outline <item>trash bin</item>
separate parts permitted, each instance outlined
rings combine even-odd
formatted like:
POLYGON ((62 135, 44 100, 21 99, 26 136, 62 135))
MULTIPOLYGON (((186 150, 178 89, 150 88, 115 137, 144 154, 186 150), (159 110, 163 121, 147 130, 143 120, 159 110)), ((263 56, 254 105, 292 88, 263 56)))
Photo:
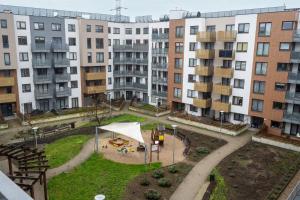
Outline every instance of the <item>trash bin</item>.
POLYGON ((94 200, 105 200, 105 196, 101 194, 100 195, 96 195, 94 200))

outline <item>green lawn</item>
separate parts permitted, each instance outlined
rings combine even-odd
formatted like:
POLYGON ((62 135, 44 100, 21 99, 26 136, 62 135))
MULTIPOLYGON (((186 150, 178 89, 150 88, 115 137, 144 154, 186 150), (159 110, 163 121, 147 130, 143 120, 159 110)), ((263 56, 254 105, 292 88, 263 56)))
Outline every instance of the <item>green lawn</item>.
POLYGON ((96 194, 104 194, 106 197, 106 199, 113 200, 120 200, 127 185, 130 180, 146 171, 152 170, 160 167, 159 163, 152 164, 151 166, 146 169, 144 165, 129 165, 118 163, 108 160, 104 159, 102 155, 93 154, 87 161, 70 172, 61 174, 51 179, 48 184, 49 194, 50 200, 92 200, 96 194))
MULTIPOLYGON (((104 119, 101 123, 101 125, 105 125, 115 122, 144 122, 145 120, 145 118, 129 114, 123 114, 109 118, 104 119)), ((91 122, 90 122, 84 125, 86 127, 92 126, 96 126, 99 124, 95 121, 91 122)))
MULTIPOLYGON (((155 123, 148 123, 141 126, 141 128, 143 131, 155 129, 156 128, 158 123, 157 122, 155 123)), ((172 129, 171 125, 167 124, 163 124, 165 125, 165 128, 168 128, 172 129)))
POLYGON ((54 168, 59 166, 65 163, 71 159, 76 155, 79 153, 83 146, 91 137, 92 136, 84 135, 74 135, 76 136, 71 136, 58 140, 53 143, 49 144, 46 145, 45 150, 47 158, 49 162, 50 168, 54 168))

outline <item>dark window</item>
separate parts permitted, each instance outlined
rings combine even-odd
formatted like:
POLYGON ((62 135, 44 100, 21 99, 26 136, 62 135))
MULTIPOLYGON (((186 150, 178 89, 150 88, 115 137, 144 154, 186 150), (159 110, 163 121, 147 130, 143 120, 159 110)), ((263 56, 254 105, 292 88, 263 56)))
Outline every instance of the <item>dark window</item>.
POLYGON ((277 71, 285 71, 283 72, 288 71, 289 71, 289 63, 278 63, 277 66, 277 71))
POLYGON ((30 70, 27 68, 23 68, 25 69, 21 69, 21 77, 30 77, 30 70))
POLYGON ((284 109, 284 104, 280 102, 273 102, 273 109, 278 109, 280 110, 284 109))
POLYGON ((71 81, 71 88, 78 88, 78 81, 71 81))
POLYGON ((95 28, 95 32, 99 33, 103 33, 104 31, 104 29, 102 25, 96 25, 95 28))
POLYGON ((104 42, 103 38, 96 38, 96 48, 99 49, 103 49, 104 47, 104 42))
POLYGON ((52 23, 51 27, 52 31, 61 31, 61 24, 57 23, 52 23))
POLYGON ((179 26, 177 27, 176 28, 176 35, 175 33, 176 38, 183 38, 184 36, 184 27, 183 26, 179 26))
POLYGON ((2 38, 3 48, 9 48, 9 44, 8 35, 2 35, 2 38))
POLYGON ((91 25, 86 25, 86 32, 91 32, 91 25))
POLYGON ((274 128, 282 128, 282 123, 277 121, 272 121, 271 119, 271 127, 274 128))
POLYGON ((6 29, 7 27, 7 20, 5 19, 1 19, 0 23, 1 21, 1 28, 6 29))
POLYGON ((285 91, 286 89, 286 84, 282 83, 275 83, 275 90, 280 91, 285 91))
POLYGON ((235 113, 234 114, 234 120, 237 121, 243 122, 244 120, 244 115, 243 114, 235 113))
POLYGON ((293 30, 294 28, 294 26, 295 22, 291 21, 283 21, 282 24, 282 30, 293 30))
POLYGON ((251 107, 252 111, 261 112, 263 111, 264 101, 263 100, 253 99, 252 102, 252 106, 251 107))
POLYGON ((25 93, 31 92, 31 85, 29 84, 22 84, 22 92, 25 93))
POLYGON ((235 105, 242 106, 243 104, 243 97, 233 96, 233 103, 232 101, 233 105, 235 105))
POLYGON ((191 26, 190 29, 190 35, 196 35, 198 32, 199 27, 197 26, 191 26))
POLYGON ((18 45, 27 45, 27 37, 25 36, 18 36, 18 45))
POLYGON ((76 31, 75 24, 68 24, 68 32, 75 32, 76 31))
POLYGON ((76 46, 76 38, 69 38, 69 46, 76 46))
POLYGON ((240 23, 242 24, 238 24, 238 33, 249 33, 250 24, 248 23, 240 23))
POLYGON ((77 74, 77 67, 70 67, 70 74, 77 74))

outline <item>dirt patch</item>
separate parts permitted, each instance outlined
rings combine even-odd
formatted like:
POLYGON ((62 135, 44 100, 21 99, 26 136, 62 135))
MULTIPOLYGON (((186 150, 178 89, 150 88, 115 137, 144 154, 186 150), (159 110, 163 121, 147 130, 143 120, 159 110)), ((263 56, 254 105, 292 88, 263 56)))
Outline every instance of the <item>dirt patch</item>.
POLYGON ((267 198, 272 190, 275 188, 277 189, 282 182, 287 177, 290 172, 290 169, 297 167, 297 163, 300 163, 300 154, 295 152, 271 146, 253 142, 251 142, 246 145, 223 160, 217 167, 224 179, 228 189, 227 194, 227 199, 234 200, 246 199, 249 200, 263 200, 267 198))

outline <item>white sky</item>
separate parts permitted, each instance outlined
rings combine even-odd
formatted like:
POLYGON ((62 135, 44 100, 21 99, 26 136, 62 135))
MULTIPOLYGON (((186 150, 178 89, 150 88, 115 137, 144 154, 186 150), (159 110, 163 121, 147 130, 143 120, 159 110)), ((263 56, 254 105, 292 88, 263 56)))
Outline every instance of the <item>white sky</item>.
MULTIPOLYGON (((136 16, 151 15, 156 19, 162 15, 167 14, 170 9, 180 8, 189 11, 198 11, 203 12, 220 11, 240 9, 250 8, 267 7, 281 6, 285 3, 289 9, 295 7, 300 8, 300 0, 122 0, 122 5, 128 8, 128 10, 125 10, 121 13, 124 15, 130 16, 131 18, 136 16)), ((115 0, 0 0, 0 4, 23 6, 46 8, 80 11, 101 13, 106 14, 114 14, 114 12, 109 10, 115 7, 115 0)))

